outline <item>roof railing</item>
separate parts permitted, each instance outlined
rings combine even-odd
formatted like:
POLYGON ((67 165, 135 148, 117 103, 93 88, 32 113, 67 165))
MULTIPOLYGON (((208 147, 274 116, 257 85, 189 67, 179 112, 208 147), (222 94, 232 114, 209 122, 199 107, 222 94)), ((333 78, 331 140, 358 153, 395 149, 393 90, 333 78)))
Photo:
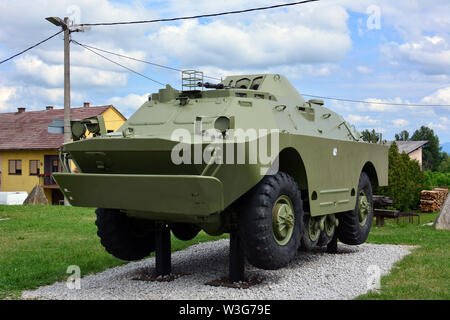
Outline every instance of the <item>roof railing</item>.
POLYGON ((204 77, 203 72, 194 70, 185 70, 183 71, 182 72, 182 91, 196 91, 198 87, 199 89, 200 87, 203 92, 203 86, 198 83, 203 84, 204 80, 204 77))

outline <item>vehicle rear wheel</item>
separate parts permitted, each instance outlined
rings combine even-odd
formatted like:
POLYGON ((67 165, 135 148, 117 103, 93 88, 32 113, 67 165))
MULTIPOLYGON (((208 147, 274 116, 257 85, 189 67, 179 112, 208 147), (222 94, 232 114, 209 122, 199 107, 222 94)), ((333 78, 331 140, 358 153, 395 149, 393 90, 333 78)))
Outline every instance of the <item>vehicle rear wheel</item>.
POLYGON ((241 199, 238 211, 239 227, 239 234, 241 238, 244 251, 249 262, 255 267, 272 270, 284 267, 294 258, 300 245, 303 225, 303 214, 301 194, 295 181, 291 176, 283 172, 279 172, 275 175, 266 176, 251 190, 241 199))
POLYGON ((120 212, 120 210, 99 208, 96 211, 97 218, 95 223, 98 229, 97 233, 101 240, 101 244, 105 247, 106 251, 116 257, 122 260, 132 261, 139 260, 148 256, 155 250, 155 241, 154 224, 153 222, 138 220, 127 217, 125 213, 120 212))
POLYGON ((329 215, 327 215, 324 221, 324 230, 321 231, 318 243, 317 245, 320 247, 325 246, 329 244, 333 238, 335 232, 336 226, 336 221, 333 214, 329 215))
POLYGON ((339 240, 344 243, 350 245, 358 245, 364 243, 367 239, 372 225, 373 217, 373 203, 371 182, 366 173, 362 172, 359 181, 358 189, 355 209, 351 211, 342 213, 338 215, 339 225, 337 228, 337 235, 339 240))
POLYGON ((305 251, 309 251, 316 247, 318 243, 321 232, 319 226, 319 225, 315 219, 309 215, 304 215, 304 218, 302 238, 301 249, 305 251))

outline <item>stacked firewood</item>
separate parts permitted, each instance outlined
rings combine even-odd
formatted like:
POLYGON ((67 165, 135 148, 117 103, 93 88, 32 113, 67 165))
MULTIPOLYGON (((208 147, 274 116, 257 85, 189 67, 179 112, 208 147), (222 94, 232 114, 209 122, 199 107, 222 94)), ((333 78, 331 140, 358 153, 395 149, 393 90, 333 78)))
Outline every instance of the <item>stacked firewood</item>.
POLYGON ((436 212, 440 211, 447 197, 448 193, 448 189, 440 188, 436 188, 431 191, 427 190, 423 190, 421 193, 420 208, 421 212, 436 212))

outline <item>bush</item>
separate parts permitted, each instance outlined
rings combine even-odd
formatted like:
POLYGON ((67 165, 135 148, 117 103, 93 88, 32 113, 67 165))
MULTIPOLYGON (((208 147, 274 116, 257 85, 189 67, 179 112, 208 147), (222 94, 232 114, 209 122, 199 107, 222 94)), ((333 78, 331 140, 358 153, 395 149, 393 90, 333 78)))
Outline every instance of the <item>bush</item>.
POLYGON ((450 172, 445 173, 432 171, 426 171, 425 174, 425 184, 428 189, 432 189, 434 187, 440 187, 449 188, 450 186, 450 172))
POLYGON ((424 189, 425 177, 418 162, 410 159, 406 153, 399 154, 397 143, 393 142, 389 150, 389 185, 386 187, 380 187, 377 192, 391 197, 394 201, 393 206, 397 209, 403 211, 408 211, 408 209, 418 206, 420 201, 420 192, 424 189))

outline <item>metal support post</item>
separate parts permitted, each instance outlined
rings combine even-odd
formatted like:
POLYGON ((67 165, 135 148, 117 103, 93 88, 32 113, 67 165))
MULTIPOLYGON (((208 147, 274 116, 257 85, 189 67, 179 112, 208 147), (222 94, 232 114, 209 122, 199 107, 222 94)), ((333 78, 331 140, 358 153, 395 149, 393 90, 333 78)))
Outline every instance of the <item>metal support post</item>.
POLYGON ((336 232, 335 232, 332 239, 327 246, 327 253, 331 253, 334 254, 338 252, 337 247, 337 236, 336 232))
POLYGON ((168 225, 163 223, 157 225, 155 236, 156 252, 155 251, 156 267, 156 276, 166 276, 171 274, 171 246, 170 229, 168 225))
POLYGON ((230 232, 230 241, 229 264, 229 282, 235 282, 244 281, 245 267, 245 257, 244 252, 241 246, 241 240, 239 236, 237 231, 230 232))

